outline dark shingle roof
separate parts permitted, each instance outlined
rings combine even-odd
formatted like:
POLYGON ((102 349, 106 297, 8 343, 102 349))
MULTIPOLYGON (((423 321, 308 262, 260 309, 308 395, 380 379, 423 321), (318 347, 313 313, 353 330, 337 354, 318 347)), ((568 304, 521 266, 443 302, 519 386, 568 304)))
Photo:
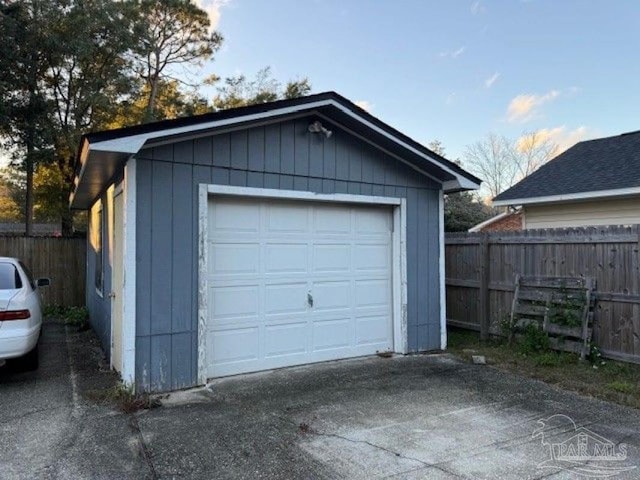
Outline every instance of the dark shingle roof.
POLYGON ((571 194, 596 191, 640 187, 640 130, 616 136, 580 142, 555 158, 509 189, 496 196, 494 200, 500 201, 571 194))

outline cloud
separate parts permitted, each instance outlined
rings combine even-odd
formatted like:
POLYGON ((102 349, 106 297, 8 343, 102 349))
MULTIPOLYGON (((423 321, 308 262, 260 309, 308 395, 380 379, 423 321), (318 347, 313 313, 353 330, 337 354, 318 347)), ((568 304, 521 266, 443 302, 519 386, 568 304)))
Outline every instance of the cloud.
POLYGON ((231 3, 231 0, 193 0, 196 5, 207 12, 209 16, 211 24, 209 29, 212 31, 216 29, 219 23, 221 15, 221 9, 227 6, 231 3))
POLYGON ((556 155, 560 154, 577 143, 584 140, 592 138, 595 136, 592 130, 585 126, 581 126, 572 130, 568 129, 564 125, 552 128, 543 128, 533 132, 522 135, 516 142, 516 148, 521 151, 527 146, 531 146, 532 140, 535 145, 540 145, 546 142, 557 145, 558 149, 556 155))
POLYGON ((466 49, 466 46, 462 46, 456 50, 452 51, 445 51, 438 53, 439 57, 444 58, 450 58, 454 59, 458 57, 464 53, 466 49))
POLYGON ((485 87, 487 88, 491 88, 496 81, 497 81, 500 76, 500 74, 499 72, 495 72, 493 75, 485 80, 485 87))
POLYGON ((448 94, 445 100, 446 105, 450 105, 453 104, 456 99, 456 94, 457 93, 453 92, 449 94, 448 94))
POLYGON ((486 9, 484 5, 482 4, 481 0, 476 0, 470 5, 470 10, 473 15, 476 15, 480 13, 484 13, 486 9))
POLYGON ((514 123, 517 122, 524 123, 534 118, 539 108, 544 104, 554 100, 560 95, 560 91, 556 90, 552 90, 543 94, 521 94, 512 99, 507 108, 507 121, 514 123))
POLYGON ((371 112, 375 106, 366 100, 358 100, 354 102, 357 106, 368 112, 371 112))

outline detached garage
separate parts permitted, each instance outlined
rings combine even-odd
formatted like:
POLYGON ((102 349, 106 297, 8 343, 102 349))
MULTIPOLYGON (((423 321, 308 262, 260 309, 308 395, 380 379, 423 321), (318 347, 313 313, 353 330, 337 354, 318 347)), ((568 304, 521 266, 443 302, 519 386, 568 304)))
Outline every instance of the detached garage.
POLYGON ((443 193, 479 188, 480 180, 380 121, 333 92, 86 135, 81 146, 71 208, 89 210, 87 273, 87 301, 91 322, 115 368, 137 390, 158 392, 205 384, 209 379, 282 367, 389 352, 408 353, 446 348, 443 240, 443 193))

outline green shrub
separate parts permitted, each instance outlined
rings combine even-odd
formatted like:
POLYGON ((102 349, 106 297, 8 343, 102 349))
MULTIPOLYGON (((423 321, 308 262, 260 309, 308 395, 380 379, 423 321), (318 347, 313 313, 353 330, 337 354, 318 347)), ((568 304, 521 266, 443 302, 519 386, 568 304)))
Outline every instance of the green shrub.
POLYGON ((522 329, 522 335, 519 341, 518 347, 521 353, 526 355, 549 351, 551 350, 550 340, 548 336, 541 328, 534 324, 530 324, 522 329))

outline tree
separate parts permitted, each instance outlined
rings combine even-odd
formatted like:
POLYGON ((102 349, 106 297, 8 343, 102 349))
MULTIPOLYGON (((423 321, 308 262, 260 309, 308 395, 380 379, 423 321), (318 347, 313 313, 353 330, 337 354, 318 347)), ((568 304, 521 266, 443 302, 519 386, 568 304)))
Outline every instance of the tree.
POLYGON ((489 134, 486 138, 466 147, 464 154, 464 164, 476 175, 483 180, 483 183, 488 187, 490 197, 493 198, 505 189, 511 186, 515 183, 519 171, 519 167, 515 159, 513 145, 507 138, 493 134, 489 134))
POLYGON ((490 198, 492 198, 532 173, 558 153, 558 145, 539 132, 526 132, 516 141, 512 141, 505 137, 493 134, 489 134, 486 138, 466 147, 464 154, 464 163, 472 172, 482 179, 488 190, 490 198))
MULTIPOLYGON (((214 109, 219 110, 269 102, 281 99, 297 98, 309 94, 311 90, 311 84, 307 78, 289 81, 283 88, 280 82, 273 78, 270 67, 265 67, 257 72, 255 79, 250 80, 243 74, 232 77, 228 77, 224 80, 224 84, 218 87, 218 92, 213 101, 214 109)), ((220 80, 215 76, 208 79, 206 83, 215 84, 220 80)))
MULTIPOLYGON (((212 111, 213 107, 208 103, 207 99, 195 92, 184 92, 177 81, 171 80, 160 82, 156 98, 155 115, 157 120, 170 119, 206 113, 212 111)), ((116 111, 105 125, 107 129, 117 128, 140 124, 145 122, 149 88, 146 84, 138 94, 118 104, 116 111)))
MULTIPOLYGON (((477 224, 489 218, 493 215, 492 209, 486 205, 482 203, 477 194, 469 192, 460 192, 445 195, 444 204, 444 227, 446 232, 456 232, 465 231, 477 224)), ((444 146, 440 140, 435 139, 427 144, 428 148, 437 154, 444 157, 446 152, 444 146)), ((461 163, 457 161, 454 163, 461 163)))
POLYGON ((495 215, 495 212, 481 201, 476 194, 469 192, 458 192, 460 193, 449 194, 445 196, 444 212, 445 220, 444 224, 446 232, 463 232, 495 215))
POLYGON ((134 54, 134 66, 139 77, 145 82, 147 95, 145 118, 148 122, 157 118, 156 105, 159 90, 163 82, 177 79, 171 75, 170 70, 180 67, 195 65, 212 57, 222 44, 223 38, 218 32, 210 32, 210 20, 208 14, 189 0, 140 0, 140 14, 139 41, 134 54))
MULTIPOLYGON (((75 160, 80 135, 88 131, 103 128, 117 110, 118 102, 132 95, 136 86, 126 54, 135 39, 133 24, 134 14, 131 3, 107 0, 77 1, 56 0, 59 7, 48 21, 53 25, 51 50, 48 54, 50 63, 45 80, 53 111, 49 124, 54 152, 53 158, 67 187, 67 196, 73 185, 75 160)), ((73 228, 71 211, 65 209, 62 224, 63 235, 70 234, 73 228)))
POLYGON ((49 145, 48 130, 46 124, 50 114, 50 107, 43 82, 44 76, 49 66, 46 53, 50 44, 50 31, 48 27, 52 10, 50 2, 41 0, 23 0, 12 2, 0 2, 0 36, 3 52, 0 62, 0 90, 2 90, 2 100, 0 104, 0 131, 3 135, 5 148, 13 152, 12 164, 21 168, 26 173, 25 214, 25 228, 27 236, 32 234, 33 208, 33 174, 36 163, 46 156, 49 145))
POLYGON ((522 136, 516 141, 515 148, 518 170, 518 180, 519 180, 529 175, 553 158, 558 154, 559 146, 548 137, 544 135, 539 131, 532 131, 530 132, 524 132, 522 136))

